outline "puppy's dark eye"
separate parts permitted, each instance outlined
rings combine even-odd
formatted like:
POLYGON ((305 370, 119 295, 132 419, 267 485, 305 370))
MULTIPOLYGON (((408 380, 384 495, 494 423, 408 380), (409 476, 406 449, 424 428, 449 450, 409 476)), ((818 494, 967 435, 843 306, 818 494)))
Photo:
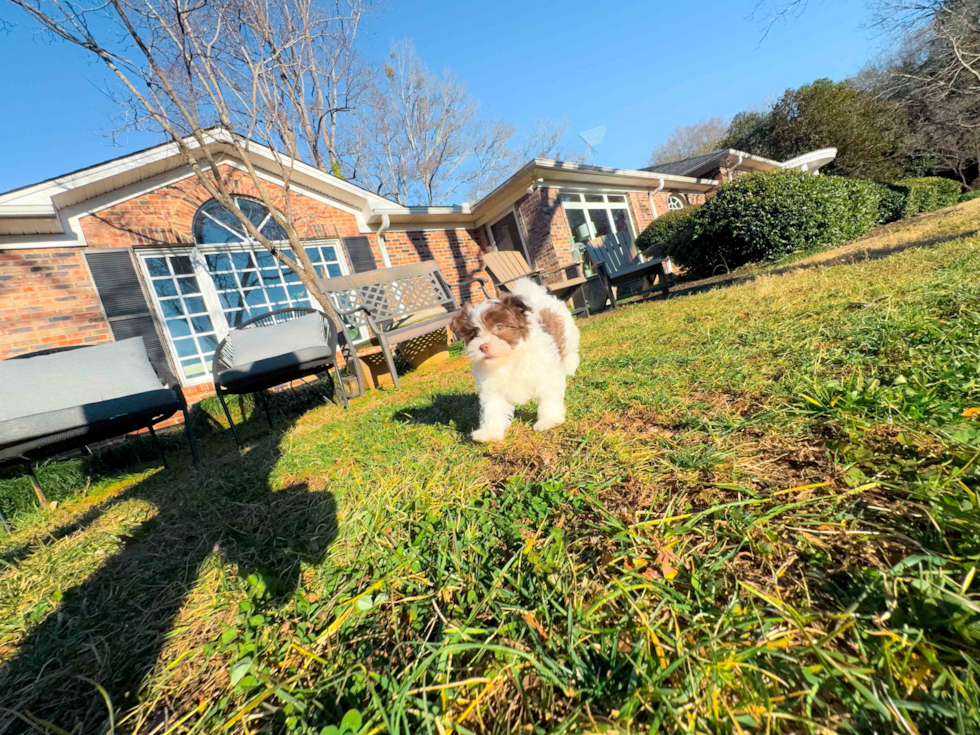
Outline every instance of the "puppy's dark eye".
POLYGON ((496 332, 500 332, 504 330, 504 325, 500 324, 498 324, 494 327, 496 332))

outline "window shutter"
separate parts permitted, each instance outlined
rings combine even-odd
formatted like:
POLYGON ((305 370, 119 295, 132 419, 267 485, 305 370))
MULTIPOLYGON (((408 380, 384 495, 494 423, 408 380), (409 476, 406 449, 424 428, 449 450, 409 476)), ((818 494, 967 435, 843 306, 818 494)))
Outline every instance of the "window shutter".
POLYGON ((113 336, 116 341, 138 336, 143 337, 149 359, 154 364, 170 372, 167 357, 128 248, 120 248, 112 250, 85 252, 86 259, 109 322, 113 336))
POLYGON ((377 265, 371 250, 369 239, 365 236, 343 238, 343 243, 354 274, 377 269, 377 265))

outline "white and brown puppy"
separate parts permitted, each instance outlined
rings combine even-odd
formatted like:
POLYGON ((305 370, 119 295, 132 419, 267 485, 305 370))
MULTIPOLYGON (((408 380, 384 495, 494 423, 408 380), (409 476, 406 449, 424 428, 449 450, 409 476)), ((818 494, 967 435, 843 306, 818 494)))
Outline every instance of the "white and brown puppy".
POLYGON ((488 442, 502 439, 513 418, 515 407, 534 399, 538 404, 538 419, 534 426, 536 431, 545 431, 565 421, 564 397, 567 377, 574 374, 579 364, 579 332, 567 307, 539 285, 528 279, 522 279, 512 284, 511 293, 464 308, 453 320, 451 327, 455 335, 464 342, 467 356, 472 363, 481 409, 481 425, 471 435, 475 442, 488 442))

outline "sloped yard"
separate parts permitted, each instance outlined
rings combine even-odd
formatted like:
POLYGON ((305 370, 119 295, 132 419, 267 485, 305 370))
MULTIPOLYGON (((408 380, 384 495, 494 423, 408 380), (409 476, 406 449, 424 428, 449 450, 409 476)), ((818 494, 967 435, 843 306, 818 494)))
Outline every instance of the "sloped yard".
MULTIPOLYGON (((140 442, 92 458, 43 467, 40 476, 63 489, 59 510, 21 512, 16 534, 0 540, 0 732, 264 733, 629 732, 845 732, 974 733, 980 731, 980 510, 980 236, 967 236, 856 263, 795 270, 692 296, 631 306, 583 323, 583 367, 570 386, 568 424, 541 436, 530 430, 532 411, 524 410, 504 443, 486 448, 466 441, 477 419, 472 382, 460 356, 435 373, 408 376, 396 394, 371 394, 344 412, 299 392, 278 396, 276 434, 255 416, 244 453, 199 410, 203 463, 193 468, 183 447, 164 471, 140 442)), ((954 210, 975 231, 980 221, 980 201, 954 210)))

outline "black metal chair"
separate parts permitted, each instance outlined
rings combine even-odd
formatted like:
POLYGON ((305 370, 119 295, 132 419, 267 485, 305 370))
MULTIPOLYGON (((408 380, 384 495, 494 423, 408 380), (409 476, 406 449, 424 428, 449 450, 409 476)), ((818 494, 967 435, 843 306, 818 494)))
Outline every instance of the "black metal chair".
MULTIPOLYGON (((288 308, 267 313, 245 322, 230 332, 220 343, 213 357, 212 374, 216 392, 237 443, 243 445, 225 399, 226 395, 257 394, 262 405, 269 425, 273 427, 264 392, 269 388, 323 372, 329 377, 331 368, 337 373, 338 331, 332 319, 320 311, 310 308, 288 308)), ((360 385, 360 366, 346 338, 343 352, 348 365, 352 364, 360 385)), ((343 379, 338 375, 341 402, 346 409, 349 405, 343 379)))
MULTIPOLYGON (((188 413, 188 407, 179 382, 166 367, 149 362, 142 337, 112 343, 54 348, 16 356, 0 363, 0 464, 15 462, 26 465, 34 491, 43 507, 47 507, 47 501, 34 473, 31 462, 147 428, 165 466, 166 455, 153 427, 179 411, 183 413, 185 429, 195 463, 200 460, 188 413)), ((0 524, 8 531, 10 527, 0 513, 0 524)))

